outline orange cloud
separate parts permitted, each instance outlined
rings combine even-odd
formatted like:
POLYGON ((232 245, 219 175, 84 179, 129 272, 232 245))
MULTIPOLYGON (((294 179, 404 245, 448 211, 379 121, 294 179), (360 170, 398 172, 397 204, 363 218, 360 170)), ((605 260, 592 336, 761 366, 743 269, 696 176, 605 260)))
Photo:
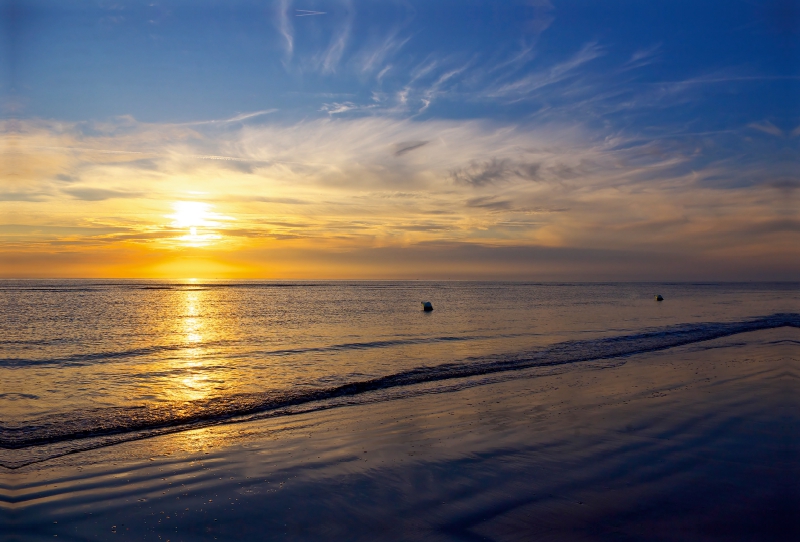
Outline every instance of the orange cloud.
POLYGON ((733 277, 779 277, 799 268, 786 247, 798 241, 797 187, 767 165, 742 168, 726 162, 694 164, 691 148, 616 138, 597 139, 581 126, 500 125, 469 121, 412 121, 378 118, 323 120, 287 125, 276 123, 221 129, 216 125, 160 125, 139 123, 129 118, 92 126, 41 121, 5 122, 2 134, 4 179, 0 188, 0 276, 188 276, 341 278, 350 277, 473 278, 610 277, 629 278, 711 277, 710 272, 733 277))

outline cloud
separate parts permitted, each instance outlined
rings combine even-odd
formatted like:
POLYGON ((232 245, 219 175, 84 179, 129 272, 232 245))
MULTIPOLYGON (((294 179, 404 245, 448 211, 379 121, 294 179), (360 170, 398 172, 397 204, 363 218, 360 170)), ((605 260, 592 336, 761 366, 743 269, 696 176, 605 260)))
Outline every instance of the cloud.
POLYGON ((272 108, 274 109, 269 109, 240 114, 230 118, 190 122, 177 124, 177 126, 195 126, 211 124, 223 124, 234 123, 243 121, 270 114, 279 110, 272 108))
POLYGON ((323 74, 329 74, 334 73, 341 60, 348 42, 352 30, 353 16, 353 8, 349 1, 344 3, 343 10, 347 13, 344 22, 338 27, 325 51, 318 55, 314 63, 323 74))
POLYGON ((293 27, 289 17, 289 11, 292 1, 293 0, 279 0, 277 3, 277 13, 278 29, 283 39, 287 59, 291 59, 294 51, 294 38, 293 27))
POLYGON ((602 55, 603 51, 595 42, 586 44, 568 60, 557 64, 543 71, 534 72, 516 80, 499 86, 487 92, 487 96, 492 98, 505 97, 521 97, 548 86, 556 84, 573 75, 576 69, 602 55))
POLYGON ((292 205, 307 205, 311 202, 305 200, 294 198, 270 197, 248 197, 246 201, 255 201, 267 203, 274 203, 292 205))
POLYGON ((330 115, 341 114, 350 111, 363 109, 361 107, 352 102, 344 102, 342 103, 336 102, 329 104, 325 102, 319 110, 326 112, 330 115))
POLYGON ((473 161, 469 166, 452 171, 451 176, 456 183, 471 185, 477 187, 517 178, 528 180, 535 180, 541 167, 539 163, 515 163, 509 159, 501 159, 494 158, 483 162, 473 161))
POLYGON ((12 192, 4 191, 0 193, 0 201, 26 201, 31 202, 42 201, 47 198, 47 194, 40 192, 23 191, 17 192, 12 192))
POLYGON ((800 190, 800 179, 780 179, 772 182, 768 182, 767 185, 774 188, 788 192, 792 192, 796 190, 800 190))
POLYGON ((445 84, 456 76, 464 72, 468 68, 468 64, 458 68, 450 70, 440 75, 433 84, 424 90, 421 100, 423 106, 420 111, 427 109, 437 95, 441 94, 445 84))
POLYGON ((494 210, 506 210, 511 209, 512 205, 509 200, 498 200, 493 196, 486 196, 482 197, 472 198, 466 201, 467 207, 480 208, 494 210))
MULTIPOLYGON (((128 228, 120 236, 63 229, 59 239, 49 233, 41 243, 105 243, 149 243, 161 250, 175 249, 175 237, 188 234, 169 227, 170 204, 177 201, 203 202, 237 222, 215 224, 220 252, 262 249, 275 240, 300 250, 378 253, 364 247, 387 247, 386 254, 409 254, 398 247, 447 247, 450 253, 497 254, 498 247, 556 247, 567 251, 598 247, 606 254, 647 254, 653 247, 702 259, 707 254, 780 254, 796 240, 798 180, 793 152, 800 130, 767 109, 781 106, 780 102, 759 103, 766 113, 745 117, 746 110, 725 118, 747 128, 710 131, 729 104, 709 102, 716 99, 757 104, 742 90, 773 89, 796 75, 751 75, 726 67, 704 75, 685 62, 672 71, 675 81, 658 81, 656 70, 632 71, 676 50, 654 43, 650 32, 639 44, 601 32, 603 43, 562 35, 540 47, 556 12, 548 0, 527 1, 512 11, 522 19, 507 25, 479 25, 467 36, 450 27, 440 35, 405 2, 389 3, 356 15, 353 2, 299 4, 290 0, 276 0, 271 41, 289 75, 271 61, 261 36, 238 36, 255 45, 260 63, 253 77, 268 82, 283 112, 247 104, 243 90, 217 118, 184 123, 145 123, 124 115, 94 123, 25 119, 0 121, 3 154, 0 217, 35 228, 58 220, 66 228, 128 228), (321 92, 294 92, 290 89, 313 87, 321 92)), ((461 24, 463 17, 446 17, 434 23, 461 24)))
POLYGON ((399 38, 397 35, 397 30, 394 30, 381 42, 377 45, 372 44, 364 48, 360 55, 358 60, 359 68, 362 73, 368 73, 380 70, 376 78, 379 82, 389 69, 389 65, 384 65, 386 59, 396 54, 410 39, 410 37, 399 38))
POLYGON ((44 225, 8 224, 0 224, 0 234, 7 235, 18 235, 22 236, 41 235, 41 234, 53 236, 74 235, 105 235, 125 232, 128 229, 121 227, 95 226, 75 226, 71 227, 44 225))
POLYGON ((509 68, 515 71, 525 65, 535 57, 534 49, 533 45, 525 44, 520 51, 506 59, 496 63, 488 69, 488 73, 493 73, 499 71, 504 71, 509 68))
MULTIPOLYGON (((429 247, 433 243, 538 246, 644 253, 652 247, 687 255, 715 254, 734 259, 734 249, 743 254, 778 254, 795 233, 797 180, 787 165, 761 153, 750 153, 747 164, 737 157, 710 159, 691 141, 685 144, 595 131, 581 124, 492 122, 455 120, 413 120, 378 115, 355 117, 325 117, 293 123, 278 121, 240 124, 219 132, 213 125, 191 126, 128 124, 125 130, 74 128, 64 123, 23 122, 15 135, 17 154, 3 191, 2 216, 24 216, 33 229, 23 244, 0 231, 0 256, 11 250, 59 250, 70 247, 141 245, 151 250, 180 250, 188 232, 171 227, 174 201, 196 201, 213 207, 215 215, 236 218, 235 222, 222 220, 197 235, 214 235, 214 244, 202 249, 232 254, 276 243, 298 250, 355 251, 371 247, 429 247), (63 228, 96 228, 98 232, 36 233, 35 226, 52 225, 55 216, 63 228), (158 168, 142 168, 142 160, 156 160, 158 168), (64 216, 65 196, 76 212, 64 216), (125 228, 121 232, 101 234, 102 228, 125 228), (55 179, 72 171, 70 182, 55 179)), ((730 136, 709 134, 703 140, 730 136)))
POLYGON ((555 18, 552 14, 554 7, 550 0, 529 0, 527 4, 533 8, 533 16, 526 22, 526 26, 529 31, 537 35, 540 34, 549 28, 555 18))
POLYGON ((785 135, 784 131, 768 121, 764 121, 760 123, 752 123, 748 124, 748 127, 777 137, 784 137, 785 135))
POLYGON ((420 148, 428 144, 430 142, 427 140, 420 141, 407 141, 394 144, 394 156, 401 156, 405 154, 420 148))
POLYGON ((123 167, 129 169, 152 170, 156 170, 159 168, 159 164, 157 160, 149 158, 143 158, 141 159, 107 162, 102 165, 109 166, 123 167))
POLYGON ((118 198, 140 198, 143 194, 139 192, 131 192, 99 188, 69 188, 62 191, 77 199, 87 201, 101 201, 118 198))
POLYGON ((790 218, 786 218, 784 219, 775 219, 757 222, 754 224, 748 226, 742 233, 747 234, 770 234, 776 232, 793 232, 800 233, 800 219, 790 218))
POLYGON ((321 15, 325 15, 326 13, 327 12, 316 11, 301 9, 296 9, 295 12, 295 16, 298 17, 316 16, 321 15))
POLYGON ((494 158, 485 162, 473 162, 467 167, 454 170, 451 175, 456 183, 472 185, 473 186, 482 186, 487 184, 491 184, 508 179, 513 173, 509 159, 499 160, 494 158))
MULTIPOLYGON (((386 66, 382 68, 378 74, 376 76, 376 81, 380 84, 385 75, 392 69, 392 65, 391 64, 387 64, 386 66)), ((377 94, 373 93, 373 97, 377 94)))
POLYGON ((627 62, 622 67, 623 70, 628 70, 642 67, 653 63, 661 49, 662 45, 659 43, 648 48, 635 51, 627 62))

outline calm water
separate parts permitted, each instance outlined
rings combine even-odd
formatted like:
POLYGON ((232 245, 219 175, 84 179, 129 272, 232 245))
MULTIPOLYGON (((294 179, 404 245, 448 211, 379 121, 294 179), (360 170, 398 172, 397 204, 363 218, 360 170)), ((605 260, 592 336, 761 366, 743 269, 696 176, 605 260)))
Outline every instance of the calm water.
POLYGON ((759 328, 799 324, 800 284, 543 284, 446 282, 342 282, 120 281, 0 281, 0 463, 12 466, 158 430, 175 430, 198 423, 216 423, 239 416, 338 398, 350 399, 385 389, 424 383, 431 387, 461 378, 534 366, 572 363, 668 347, 759 328), (422 312, 420 301, 432 301, 435 311, 422 312), (664 302, 654 302, 653 294, 663 294, 664 302))

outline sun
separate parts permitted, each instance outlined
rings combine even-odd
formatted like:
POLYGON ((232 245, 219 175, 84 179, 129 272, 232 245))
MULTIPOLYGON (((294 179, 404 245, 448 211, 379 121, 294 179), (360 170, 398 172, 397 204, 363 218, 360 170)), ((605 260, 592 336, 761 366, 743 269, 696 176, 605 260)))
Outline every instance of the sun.
POLYGON ((225 217, 214 212, 211 204, 202 202, 188 201, 177 201, 172 204, 174 214, 166 216, 172 219, 171 226, 186 231, 186 235, 178 238, 182 245, 198 247, 205 246, 221 237, 213 230, 221 226, 220 220, 232 220, 232 217, 225 217))
POLYGON ((174 219, 173 226, 179 228, 189 228, 195 232, 198 226, 209 226, 211 221, 210 204, 201 202, 183 201, 178 201, 173 204, 174 214, 169 216, 174 219))

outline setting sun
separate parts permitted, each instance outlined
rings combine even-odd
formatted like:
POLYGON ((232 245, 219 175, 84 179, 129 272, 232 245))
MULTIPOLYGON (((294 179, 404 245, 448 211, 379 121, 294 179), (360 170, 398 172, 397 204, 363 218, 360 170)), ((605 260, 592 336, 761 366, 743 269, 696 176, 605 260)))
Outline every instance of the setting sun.
POLYGON ((222 237, 212 228, 219 228, 221 220, 233 220, 233 218, 222 216, 212 211, 212 205, 204 202, 184 201, 179 201, 172 204, 174 213, 166 217, 173 219, 171 226, 188 232, 186 234, 178 238, 183 246, 198 247, 204 246, 222 237))
POLYGON ((800 0, 621 1, 561 0, 191 0, 0 0, 0 536, 9 540, 277 540, 641 540, 645 542, 800 540, 800 385, 800 56, 800 0))
POLYGON ((196 233, 197 226, 208 226, 213 225, 210 220, 210 215, 209 210, 212 206, 207 203, 187 201, 178 201, 173 204, 174 214, 167 217, 174 219, 173 226, 177 228, 188 228, 196 233))

